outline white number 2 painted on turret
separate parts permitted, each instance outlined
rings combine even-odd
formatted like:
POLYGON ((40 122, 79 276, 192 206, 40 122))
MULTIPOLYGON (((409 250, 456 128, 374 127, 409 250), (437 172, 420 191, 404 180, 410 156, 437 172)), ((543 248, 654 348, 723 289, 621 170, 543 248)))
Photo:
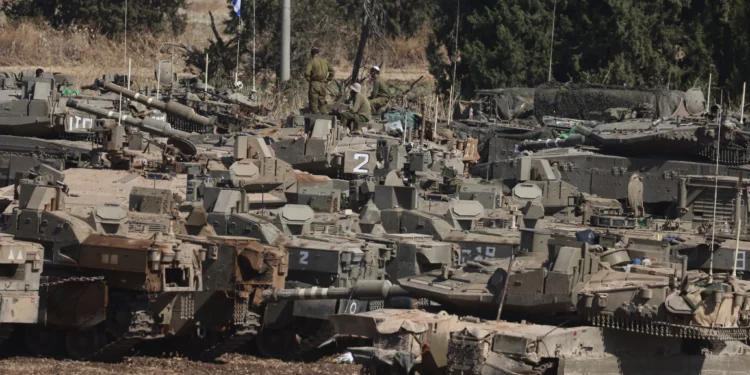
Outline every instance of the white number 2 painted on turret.
POLYGON ((355 160, 359 160, 364 159, 364 161, 362 162, 353 169, 353 173, 364 173, 366 174, 370 172, 366 169, 361 168, 366 165, 369 161, 370 155, 366 153, 356 153, 355 152, 354 157, 355 160))
POLYGON ((299 259, 300 264, 307 265, 308 265, 308 261, 309 253, 308 251, 301 251, 300 254, 300 261, 299 259))

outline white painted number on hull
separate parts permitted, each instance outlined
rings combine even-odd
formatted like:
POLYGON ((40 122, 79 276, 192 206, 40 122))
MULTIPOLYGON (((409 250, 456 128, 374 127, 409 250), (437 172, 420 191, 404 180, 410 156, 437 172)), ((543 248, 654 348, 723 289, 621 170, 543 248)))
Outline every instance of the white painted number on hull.
POLYGON ((364 161, 362 162, 353 169, 353 173, 362 173, 366 174, 369 173, 368 169, 361 168, 364 166, 369 162, 370 155, 365 153, 355 153, 354 155, 354 159, 356 160, 360 160, 364 159, 364 161))
POLYGON ((462 259, 462 264, 468 260, 481 260, 487 258, 494 258, 496 255, 496 247, 487 246, 483 253, 482 246, 477 246, 475 251, 470 249, 462 249, 463 256, 462 259), (477 255, 473 257, 471 258, 473 252, 477 255))
POLYGON ((93 118, 83 118, 79 116, 73 115, 68 117, 68 124, 67 129, 68 131, 83 130, 93 129, 93 118))
POLYGON ((300 264, 307 265, 308 265, 308 261, 309 253, 308 251, 301 251, 300 254, 300 264))

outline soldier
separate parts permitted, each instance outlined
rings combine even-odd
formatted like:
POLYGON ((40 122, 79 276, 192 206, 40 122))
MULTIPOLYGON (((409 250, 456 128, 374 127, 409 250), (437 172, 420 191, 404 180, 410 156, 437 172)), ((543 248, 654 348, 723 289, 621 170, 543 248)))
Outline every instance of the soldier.
POLYGON ((367 98, 361 93, 361 84, 355 83, 350 86, 351 100, 353 100, 353 104, 350 110, 340 114, 342 120, 349 129, 356 126, 357 124, 369 122, 371 119, 371 105, 367 98))
POLYGON ((369 99, 372 106, 376 113, 380 111, 380 109, 386 107, 391 99, 391 94, 388 83, 384 79, 380 77, 380 68, 377 66, 373 66, 370 72, 370 76, 373 83, 372 91, 369 99))
POLYGON ((38 68, 35 73, 36 78, 41 78, 43 76, 44 72, 45 71, 41 68, 38 68))
POLYGON ((328 112, 326 107, 327 85, 333 77, 335 72, 333 68, 328 61, 320 57, 320 50, 314 47, 311 51, 311 59, 308 63, 305 72, 305 78, 309 84, 309 100, 311 113, 316 114, 325 114, 328 112))

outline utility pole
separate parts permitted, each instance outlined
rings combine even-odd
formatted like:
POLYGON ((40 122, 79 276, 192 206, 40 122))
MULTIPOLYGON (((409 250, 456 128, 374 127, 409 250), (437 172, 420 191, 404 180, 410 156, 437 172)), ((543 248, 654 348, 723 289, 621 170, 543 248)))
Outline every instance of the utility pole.
POLYGON ((458 43, 460 15, 460 0, 457 0, 457 5, 455 39, 455 47, 453 59, 453 72, 450 93, 449 101, 448 116, 447 121, 449 122, 452 120, 454 111, 454 90, 456 78, 459 51, 458 53, 458 43))
POLYGON ((282 30, 281 47, 281 67, 280 71, 281 75, 281 81, 286 83, 290 78, 290 54, 291 32, 290 30, 291 26, 291 0, 283 0, 282 30))

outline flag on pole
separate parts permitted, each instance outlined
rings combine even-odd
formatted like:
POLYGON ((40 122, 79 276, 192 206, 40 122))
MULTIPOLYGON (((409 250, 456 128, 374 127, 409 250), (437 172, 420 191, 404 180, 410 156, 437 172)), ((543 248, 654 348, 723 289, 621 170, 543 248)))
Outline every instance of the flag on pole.
POLYGON ((240 17, 241 4, 241 0, 233 0, 233 8, 238 17, 240 17))

